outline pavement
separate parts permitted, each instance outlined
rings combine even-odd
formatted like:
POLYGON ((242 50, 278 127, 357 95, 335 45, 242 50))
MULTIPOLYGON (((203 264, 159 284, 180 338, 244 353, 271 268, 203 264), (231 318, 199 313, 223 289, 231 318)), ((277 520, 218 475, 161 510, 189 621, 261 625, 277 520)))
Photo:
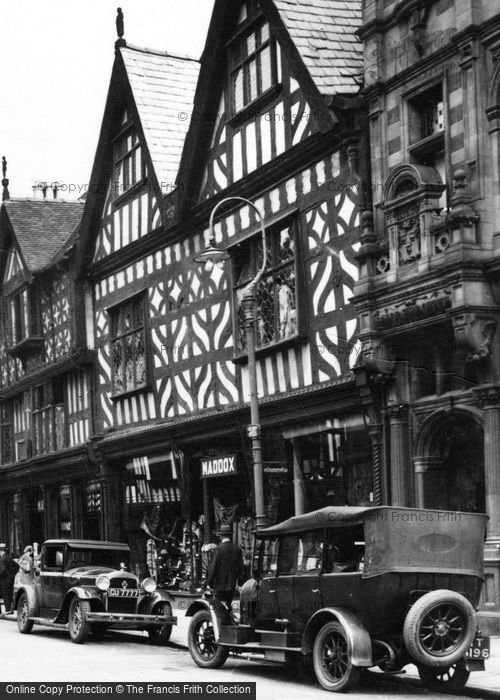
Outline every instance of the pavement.
MULTIPOLYGON (((471 672, 466 688, 466 694, 481 698, 500 697, 500 636, 490 637, 490 657, 485 663, 485 672, 471 672)), ((187 633, 190 620, 184 613, 189 602, 185 597, 181 599, 176 599, 173 612, 179 621, 172 631, 171 642, 181 647, 187 648, 187 633)), ((417 668, 411 664, 404 668, 404 673, 388 676, 396 681, 403 678, 415 685, 420 685, 417 668)), ((16 622, 17 618, 16 614, 0 614, 0 620, 16 622)), ((121 633, 127 635, 141 635, 145 633, 133 631, 121 633)))

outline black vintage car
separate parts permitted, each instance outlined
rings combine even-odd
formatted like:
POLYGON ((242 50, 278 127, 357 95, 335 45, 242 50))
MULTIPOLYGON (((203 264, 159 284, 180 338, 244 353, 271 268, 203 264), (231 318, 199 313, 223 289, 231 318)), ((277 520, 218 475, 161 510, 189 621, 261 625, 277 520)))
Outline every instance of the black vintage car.
POLYGON ((489 656, 489 639, 477 633, 476 614, 483 578, 482 552, 487 515, 389 507, 327 507, 289 520, 256 533, 252 578, 244 584, 241 592, 240 617, 238 622, 224 604, 205 599, 196 600, 186 612, 191 618, 188 640, 192 658, 201 667, 220 667, 231 653, 270 661, 295 663, 300 658, 311 659, 318 682, 329 691, 346 691, 357 683, 362 669, 377 666, 385 672, 395 672, 410 663, 417 664, 424 685, 434 691, 454 692, 464 686, 471 670, 484 670, 484 659, 489 656))
POLYGON ((90 632, 97 638, 103 637, 108 628, 147 630, 150 638, 154 643, 166 644, 170 638, 172 627, 178 621, 172 615, 172 599, 167 592, 156 590, 156 582, 151 578, 146 578, 140 583, 138 577, 128 571, 129 563, 129 547, 125 544, 87 540, 57 539, 46 541, 42 546, 40 571, 35 574, 31 582, 21 584, 16 592, 15 603, 18 627, 21 633, 30 633, 35 623, 69 630, 72 642, 83 643, 90 632))

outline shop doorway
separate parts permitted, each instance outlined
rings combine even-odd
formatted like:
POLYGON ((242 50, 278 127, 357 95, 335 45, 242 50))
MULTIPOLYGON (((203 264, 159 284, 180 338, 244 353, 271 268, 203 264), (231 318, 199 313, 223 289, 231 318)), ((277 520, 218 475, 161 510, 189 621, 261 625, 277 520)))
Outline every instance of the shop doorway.
POLYGON ((424 504, 426 508, 472 512, 485 512, 484 443, 484 429, 479 419, 470 412, 463 410, 456 410, 433 417, 423 428, 420 441, 429 466, 425 475, 424 488, 424 504))

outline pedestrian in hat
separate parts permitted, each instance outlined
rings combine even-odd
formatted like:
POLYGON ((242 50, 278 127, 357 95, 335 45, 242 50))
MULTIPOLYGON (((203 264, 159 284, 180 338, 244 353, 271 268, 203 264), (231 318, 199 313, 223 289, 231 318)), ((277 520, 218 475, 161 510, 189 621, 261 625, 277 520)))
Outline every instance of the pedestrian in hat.
POLYGON ((207 580, 207 584, 214 589, 215 598, 225 603, 230 607, 236 586, 240 583, 244 574, 244 566, 242 554, 240 547, 232 542, 230 538, 232 531, 231 526, 223 524, 220 528, 218 533, 220 538, 220 543, 217 547, 210 563, 207 580))
POLYGON ((14 579, 19 567, 16 561, 9 554, 5 543, 0 543, 0 592, 2 596, 6 613, 13 612, 13 597, 14 579))

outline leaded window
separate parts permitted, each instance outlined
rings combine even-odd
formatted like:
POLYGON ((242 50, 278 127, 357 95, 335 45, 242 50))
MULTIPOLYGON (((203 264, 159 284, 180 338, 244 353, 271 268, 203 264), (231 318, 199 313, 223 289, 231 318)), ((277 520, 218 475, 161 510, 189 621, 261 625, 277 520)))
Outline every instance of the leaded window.
POLYGON ((13 461, 13 432, 11 406, 4 403, 1 408, 1 436, 2 442, 1 446, 2 464, 7 464, 13 461))
POLYGON ((125 193, 132 187, 143 179, 144 175, 144 167, 139 140, 135 127, 133 125, 125 128, 117 137, 114 142, 114 178, 113 182, 114 192, 114 199, 125 193))
POLYGON ((35 454, 46 454, 65 448, 67 444, 67 430, 66 409, 64 401, 64 381, 55 380, 36 387, 33 392, 33 445, 35 454))
POLYGON ((10 336, 12 344, 15 345, 27 338, 30 334, 30 323, 29 300, 28 289, 25 288, 10 298, 9 303, 10 336))
POLYGON ((231 51, 231 84, 233 113, 236 114, 274 85, 276 72, 275 45, 271 38, 268 23, 261 19, 250 26, 248 30, 237 37, 233 43, 231 51))
MULTIPOLYGON (((296 258, 295 225, 291 222, 286 225, 267 232, 266 242, 267 250, 265 272, 256 288, 256 337, 257 347, 264 347, 296 336, 298 332, 297 317, 296 258)), ((262 239, 259 235, 241 244, 235 252, 235 302, 237 309, 237 346, 239 352, 246 352, 246 337, 243 310, 241 306, 241 299, 248 284, 256 275, 262 264, 262 239)))
POLYGON ((112 335, 111 341, 112 349, 113 375, 113 393, 118 394, 146 387, 147 381, 145 310, 144 295, 140 295, 113 309, 111 313, 112 335))

